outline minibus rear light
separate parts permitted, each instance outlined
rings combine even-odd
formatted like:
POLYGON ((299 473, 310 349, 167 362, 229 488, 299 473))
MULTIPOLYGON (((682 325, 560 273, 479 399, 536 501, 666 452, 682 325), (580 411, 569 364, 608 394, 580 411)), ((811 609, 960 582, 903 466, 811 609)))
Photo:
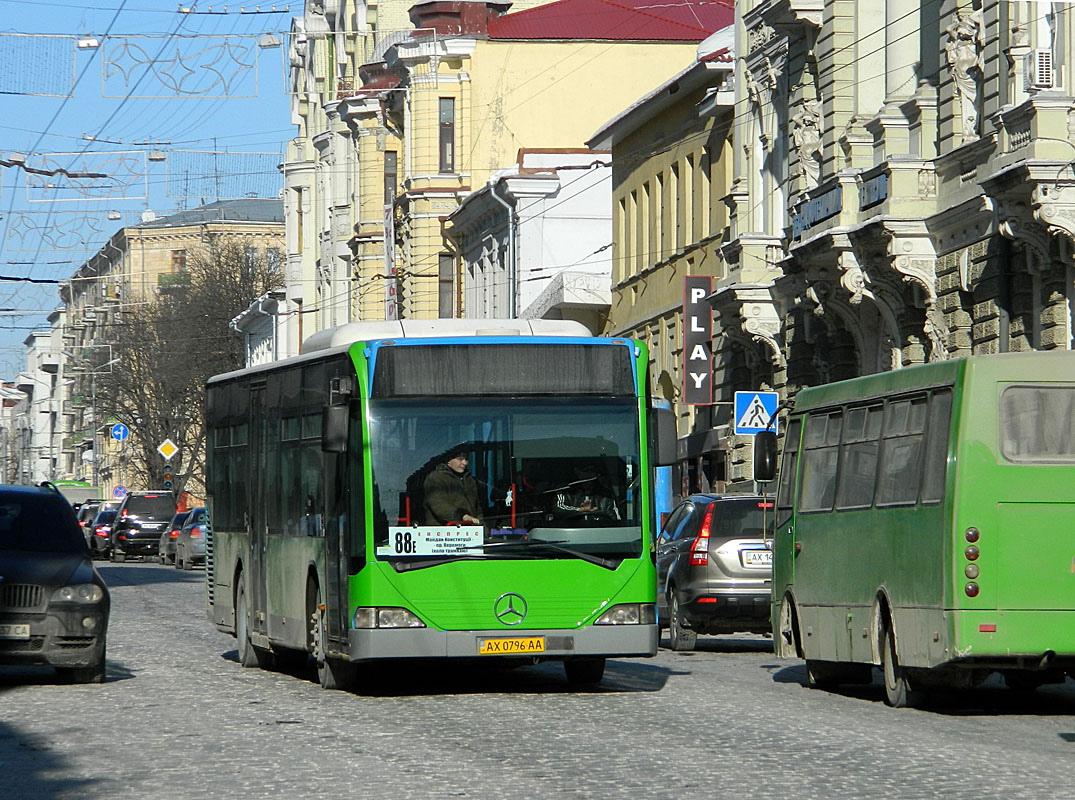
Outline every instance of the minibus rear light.
POLYGON ((757 506, 760 509, 770 509, 774 507, 774 503, 770 501, 763 502, 759 502, 757 506))
POLYGON ((989 623, 984 623, 979 625, 979 631, 983 633, 996 633, 996 625, 989 623))

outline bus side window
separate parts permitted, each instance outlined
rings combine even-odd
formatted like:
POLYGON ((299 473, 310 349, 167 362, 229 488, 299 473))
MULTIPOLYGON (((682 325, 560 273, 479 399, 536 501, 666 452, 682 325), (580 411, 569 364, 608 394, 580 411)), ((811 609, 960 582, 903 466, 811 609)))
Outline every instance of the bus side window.
POLYGON ((872 505, 875 491, 882 412, 882 406, 851 408, 847 410, 840 457, 840 466, 836 499, 836 509, 868 508, 872 505))
POLYGON ((878 487, 876 501, 878 506, 912 504, 917 501, 922 468, 922 443, 927 411, 927 398, 923 396, 889 401, 885 408, 878 487))
POLYGON ((932 504, 940 502, 944 493, 952 401, 952 391, 945 390, 934 392, 930 400, 929 415, 929 433, 926 441, 925 460, 921 493, 921 503, 932 504))
POLYGON ((803 512, 832 510, 835 494, 839 446, 843 418, 841 410, 813 415, 807 419, 804 434, 801 483, 798 509, 803 512))
POLYGON ((786 515, 781 515, 780 525, 784 524, 791 511, 794 499, 793 492, 800 441, 801 417, 796 417, 789 422, 785 437, 784 450, 779 470, 776 498, 776 506, 779 511, 786 511, 786 515))

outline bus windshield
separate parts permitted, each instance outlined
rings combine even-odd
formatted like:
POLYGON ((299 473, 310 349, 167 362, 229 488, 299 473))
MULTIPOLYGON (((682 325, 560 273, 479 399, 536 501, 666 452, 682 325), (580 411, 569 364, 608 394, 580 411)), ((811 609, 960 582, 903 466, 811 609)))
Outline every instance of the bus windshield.
POLYGON ((459 398, 371 400, 369 407, 370 441, 374 494, 374 546, 378 558, 407 560, 469 558, 596 558, 601 563, 642 555, 640 458, 637 402, 629 398, 459 398))

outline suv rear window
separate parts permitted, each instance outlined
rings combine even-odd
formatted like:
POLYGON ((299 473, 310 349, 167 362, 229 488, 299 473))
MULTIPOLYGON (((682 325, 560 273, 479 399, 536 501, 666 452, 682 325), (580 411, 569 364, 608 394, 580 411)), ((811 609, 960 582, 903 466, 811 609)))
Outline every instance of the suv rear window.
MULTIPOLYGON (((712 536, 732 538, 763 538, 763 517, 762 502, 758 497, 747 500, 723 500, 715 503, 712 524, 712 536)), ((772 504, 765 510, 764 521, 771 537, 774 524, 774 516, 772 504)))
POLYGON ((168 520, 175 514, 176 504, 170 496, 166 494, 155 495, 135 496, 129 497, 125 507, 128 514, 140 517, 150 517, 168 520))
POLYGON ((15 550, 79 554, 86 553, 86 544, 70 506, 63 500, 55 497, 27 495, 0 495, 0 550, 15 550))

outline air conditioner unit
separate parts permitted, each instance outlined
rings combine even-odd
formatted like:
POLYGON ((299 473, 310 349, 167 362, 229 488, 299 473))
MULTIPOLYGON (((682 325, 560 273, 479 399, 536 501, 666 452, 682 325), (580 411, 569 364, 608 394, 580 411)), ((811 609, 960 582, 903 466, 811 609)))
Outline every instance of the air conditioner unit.
POLYGON ((1026 91, 1052 89, 1055 82, 1053 64, 1053 55, 1050 49, 1036 49, 1026 54, 1024 62, 1024 83, 1026 91))

